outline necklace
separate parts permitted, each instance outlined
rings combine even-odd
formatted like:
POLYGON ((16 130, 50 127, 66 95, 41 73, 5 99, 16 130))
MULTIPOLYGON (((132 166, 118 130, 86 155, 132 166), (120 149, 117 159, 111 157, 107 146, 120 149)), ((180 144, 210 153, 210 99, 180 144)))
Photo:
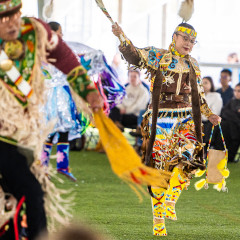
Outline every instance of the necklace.
POLYGON ((23 42, 17 39, 18 40, 4 41, 3 40, 1 47, 5 52, 9 58, 9 59, 14 60, 18 60, 22 58, 23 58, 25 51, 25 46, 23 42))
POLYGON ((173 54, 178 56, 180 57, 184 57, 186 56, 181 54, 174 48, 176 47, 172 46, 171 50, 173 54))

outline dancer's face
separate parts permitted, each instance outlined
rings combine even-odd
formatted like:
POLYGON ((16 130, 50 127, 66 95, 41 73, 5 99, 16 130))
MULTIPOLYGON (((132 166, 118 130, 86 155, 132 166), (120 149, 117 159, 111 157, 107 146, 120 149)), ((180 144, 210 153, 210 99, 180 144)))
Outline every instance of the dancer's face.
POLYGON ((180 53, 182 55, 187 55, 192 51, 193 47, 196 43, 196 38, 190 36, 182 32, 178 32, 174 34, 173 38, 175 41, 175 47, 179 54, 180 53))
POLYGON ((0 38, 7 41, 16 40, 18 37, 20 31, 21 25, 21 13, 20 11, 10 16, 0 18, 0 38))

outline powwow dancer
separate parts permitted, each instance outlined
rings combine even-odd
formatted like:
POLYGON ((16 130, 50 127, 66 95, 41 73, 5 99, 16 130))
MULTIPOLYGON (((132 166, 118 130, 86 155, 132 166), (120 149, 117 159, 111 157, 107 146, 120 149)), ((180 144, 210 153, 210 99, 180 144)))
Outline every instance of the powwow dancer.
MULTIPOLYGON (((43 109, 43 110, 46 115, 47 122, 53 119, 58 119, 54 127, 53 132, 48 135, 48 138, 43 147, 43 151, 41 157, 41 161, 43 165, 47 167, 49 165, 50 155, 52 150, 53 142, 56 137, 57 147, 57 172, 62 174, 69 178, 70 180, 74 181, 78 180, 74 176, 70 171, 69 164, 69 137, 71 137, 70 141, 71 140, 80 136, 81 129, 81 125, 79 119, 79 114, 78 112, 70 91, 69 84, 67 80, 67 76, 50 64, 45 65, 47 66, 43 66, 43 72, 45 76, 46 94, 47 102, 43 109)), ((56 22, 50 22, 48 24, 52 30, 58 34, 61 38, 63 36, 62 31, 61 25, 56 22)))
MULTIPOLYGON (((47 114, 47 122, 57 117, 57 122, 55 125, 53 133, 49 134, 48 138, 44 145, 41 160, 44 165, 48 166, 53 143, 57 143, 57 171, 75 182, 76 179, 69 169, 69 141, 82 135, 86 129, 88 122, 86 117, 82 113, 78 113, 70 92, 69 85, 66 79, 66 75, 62 73, 53 66, 49 64, 43 67, 46 78, 47 97, 48 99, 47 103, 44 108, 44 110, 47 114)), ((103 51, 93 49, 83 44, 75 42, 67 42, 68 45, 79 58, 80 63, 83 65, 91 79, 93 80, 97 88, 104 100, 104 108, 105 112, 109 112, 110 108, 114 107, 123 97, 125 93, 124 87, 120 84, 118 79, 107 62, 105 57, 102 52, 103 51)), ((49 22, 51 29, 62 36, 62 29, 60 24, 56 22, 49 22)))
MULTIPOLYGON (((43 77, 41 73, 41 62, 54 59, 51 63, 65 74, 67 74, 67 79, 74 91, 88 102, 94 111, 99 110, 102 106, 102 99, 92 83, 87 76, 86 71, 80 64, 73 53, 57 34, 53 33, 47 24, 35 18, 21 18, 21 14, 20 9, 22 5, 21 0, 0 0, 0 97, 0 150, 1 154, 0 165, 1 180, 4 190, 12 194, 19 201, 25 198, 28 229, 28 240, 36 239, 40 232, 46 231, 46 216, 44 206, 43 192, 39 183, 31 171, 27 163, 28 160, 39 159, 39 155, 46 135, 51 129, 45 128, 42 124, 44 121, 38 108, 44 104, 44 99, 43 94, 44 84, 43 77)), ((37 167, 35 162, 31 168, 39 180, 46 184, 47 180, 37 167)), ((4 221, 4 214, 1 210, 0 222, 4 221)), ((20 236, 15 235, 16 239, 20 236)))
MULTIPOLYGON (((112 31, 121 40, 120 50, 127 62, 141 69, 146 69, 151 77, 151 85, 152 101, 149 105, 148 110, 145 114, 142 124, 143 145, 142 146, 144 164, 173 173, 167 190, 163 188, 148 188, 152 197, 153 225, 153 234, 159 236, 166 236, 165 218, 173 220, 177 220, 175 209, 175 205, 183 189, 188 183, 191 176, 198 168, 204 169, 202 136, 201 121, 201 114, 204 114, 212 124, 216 125, 221 121, 220 117, 212 113, 205 100, 199 66, 196 60, 189 55, 196 42, 197 33, 193 27, 185 22, 178 25, 173 33, 172 40, 168 50, 151 47, 140 49, 135 47, 132 43, 125 35, 117 23, 112 26, 112 31)), ((193 1, 185 1, 179 14, 187 21, 191 17, 182 15, 185 6, 189 4, 192 6, 193 1)), ((188 11, 192 12, 191 7, 188 11)))

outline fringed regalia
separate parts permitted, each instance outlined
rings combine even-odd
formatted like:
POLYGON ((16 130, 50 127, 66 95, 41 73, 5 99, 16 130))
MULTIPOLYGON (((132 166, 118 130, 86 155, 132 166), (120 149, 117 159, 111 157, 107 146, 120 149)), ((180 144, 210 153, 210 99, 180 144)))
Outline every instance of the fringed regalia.
POLYGON ((77 108, 71 94, 69 84, 67 80, 67 76, 53 66, 48 64, 48 66, 44 66, 43 71, 45 79, 45 84, 47 101, 45 105, 42 110, 46 116, 46 121, 49 122, 52 120, 57 119, 51 135, 57 132, 68 132, 68 140, 70 141, 75 138, 80 137, 85 130, 88 124, 82 123, 81 118, 82 114, 77 112, 77 108))
POLYGON ((120 82, 118 78, 117 74, 108 63, 102 51, 93 49, 83 44, 74 42, 67 42, 71 48, 79 57, 81 63, 89 73, 87 74, 91 77, 104 100, 104 112, 108 114, 111 109, 115 106, 121 103, 122 100, 126 93, 125 88, 120 82))
MULTIPOLYGON (((142 124, 143 143, 142 147, 143 153, 142 159, 145 164, 168 172, 173 172, 167 189, 159 188, 149 187, 149 191, 152 197, 152 202, 154 221, 153 233, 156 235, 166 236, 166 230, 163 222, 158 223, 158 219, 168 218, 176 221, 175 204, 179 197, 181 192, 188 182, 194 172, 198 169, 205 169, 203 157, 203 151, 201 117, 201 113, 208 117, 212 114, 205 100, 199 66, 196 60, 189 55, 185 56, 178 53, 176 49, 174 39, 168 50, 149 47, 141 49, 137 48, 124 36, 126 41, 121 41, 121 45, 119 49, 128 63, 140 69, 146 69, 151 81, 151 86, 152 100, 144 116, 142 124)), ((175 32, 182 32, 192 37, 196 37, 196 31, 183 26, 178 26, 175 32)))
MULTIPOLYGON (((74 98, 77 105, 82 107, 87 113, 87 107, 84 100, 89 92, 97 91, 94 85, 87 76, 86 71, 77 60, 74 54, 60 38, 56 34, 52 33, 48 25, 40 20, 33 18, 22 18, 22 24, 19 36, 16 40, 8 41, 0 39, 1 46, 0 55, 0 146, 2 156, 0 162, 0 182, 5 192, 11 193, 17 200, 18 204, 17 208, 18 212, 25 201, 28 230, 28 236, 31 240, 42 231, 46 229, 46 220, 45 211, 43 207, 44 203, 50 218, 64 223, 71 214, 63 207, 67 200, 62 200, 59 194, 61 192, 49 181, 39 163, 40 155, 43 143, 49 133, 55 124, 51 121, 48 125, 44 125, 44 118, 39 106, 45 105, 44 86, 44 78, 42 74, 41 67, 41 62, 50 62, 68 76, 67 77, 74 98), (28 167, 31 166, 31 173, 28 167)), ((1 235, 5 236, 5 232, 8 228, 9 218, 15 214, 16 220, 18 217, 14 211, 15 205, 12 206, 13 211, 7 212, 5 207, 6 201, 2 201, 4 195, 0 190, 0 227, 5 224, 6 226, 0 229, 1 235)), ((10 10, 9 15, 19 14, 19 10, 21 6, 21 0, 0 1, 0 14, 10 10)), ((7 16, 0 19, 2 21, 11 21, 12 19, 7 16)), ((19 226, 14 226, 15 231, 19 226)))

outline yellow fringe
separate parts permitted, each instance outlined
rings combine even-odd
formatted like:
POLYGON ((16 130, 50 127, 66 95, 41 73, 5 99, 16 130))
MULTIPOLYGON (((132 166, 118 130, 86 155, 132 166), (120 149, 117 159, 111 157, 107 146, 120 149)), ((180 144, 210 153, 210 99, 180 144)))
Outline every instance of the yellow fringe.
POLYGON ((225 179, 229 177, 230 173, 231 172, 227 169, 222 169, 224 170, 220 170, 221 173, 225 179))
POLYGON ((228 190, 226 186, 226 182, 224 178, 223 181, 220 183, 214 185, 213 188, 220 192, 221 191, 225 192, 228 191, 228 190))
MULTIPOLYGON (((223 181, 216 184, 214 184, 213 188, 218 191, 223 191, 223 192, 227 191, 226 183, 225 179, 229 177, 230 173, 230 172, 227 168, 227 157, 225 157, 225 158, 221 160, 217 166, 217 168, 223 177, 223 181)), ((201 179, 201 180, 195 183, 195 186, 196 190, 199 190, 206 186, 208 184, 206 179, 201 179)), ((201 171, 200 169, 195 173, 195 177, 201 177, 206 171, 207 170, 201 171)))
POLYGON ((113 172, 117 175, 122 179, 130 183, 137 184, 149 185, 157 187, 162 187, 167 189, 169 180, 171 176, 171 173, 166 171, 156 169, 143 165, 140 158, 135 151, 129 144, 126 139, 121 132, 109 118, 101 111, 94 113, 94 118, 97 129, 98 128, 101 141, 107 155, 112 168, 113 172))
POLYGON ((217 166, 218 170, 221 170, 225 168, 227 164, 227 159, 225 158, 223 159, 219 162, 217 166))
POLYGON ((206 179, 203 179, 199 180, 199 181, 194 184, 196 185, 194 185, 196 190, 198 190, 202 189, 207 182, 206 183, 206 179))
POLYGON ((203 174, 207 171, 205 170, 201 170, 199 168, 195 174, 195 177, 199 177, 203 176, 203 174))

